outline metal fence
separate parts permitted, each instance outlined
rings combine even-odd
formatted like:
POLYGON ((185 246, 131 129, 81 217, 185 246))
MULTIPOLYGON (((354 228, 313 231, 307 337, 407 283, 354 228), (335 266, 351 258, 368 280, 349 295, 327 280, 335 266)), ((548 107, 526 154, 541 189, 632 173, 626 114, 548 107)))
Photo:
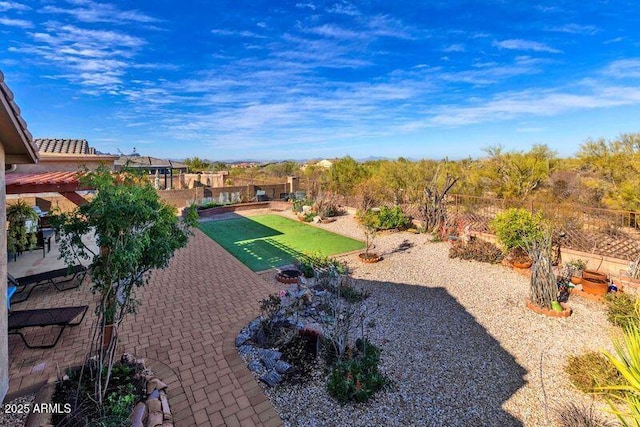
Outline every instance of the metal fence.
POLYGON ((640 212, 603 209, 573 204, 507 201, 502 199, 459 195, 451 195, 448 201, 448 213, 455 220, 470 226, 473 231, 489 233, 489 224, 496 214, 513 207, 525 208, 533 212, 540 212, 553 223, 555 235, 562 237, 560 242, 562 246, 580 251, 627 260, 635 260, 640 254, 640 212))

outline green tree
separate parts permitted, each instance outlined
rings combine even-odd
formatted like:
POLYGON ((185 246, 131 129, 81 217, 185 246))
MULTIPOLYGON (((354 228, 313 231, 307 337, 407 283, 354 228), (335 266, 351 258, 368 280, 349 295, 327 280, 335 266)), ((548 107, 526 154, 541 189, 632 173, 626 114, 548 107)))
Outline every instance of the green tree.
POLYGON ((186 158, 184 162, 190 172, 193 173, 202 172, 206 170, 211 166, 209 162, 205 160, 201 159, 197 157, 191 158, 186 158))
POLYGON ((525 198, 547 181, 556 164, 555 153, 545 145, 534 145, 529 152, 514 151, 505 152, 501 146, 493 146, 484 150, 489 154, 484 165, 484 177, 489 181, 489 186, 499 197, 508 198, 525 198))
POLYGON ((617 139, 608 141, 604 139, 588 140, 581 146, 577 154, 581 168, 587 175, 583 180, 587 186, 602 195, 602 202, 612 208, 632 210, 640 210, 640 187, 637 183, 640 179, 640 134, 622 134, 617 139))
POLYGON ((113 174, 104 166, 95 171, 87 173, 82 179, 84 185, 97 190, 97 195, 89 202, 68 213, 56 212, 52 215, 52 223, 57 230, 60 240, 60 252, 67 264, 72 265, 81 260, 90 260, 92 290, 101 296, 96 312, 98 319, 96 331, 93 335, 93 349, 97 357, 99 368, 98 372, 106 375, 96 375, 95 399, 102 404, 110 378, 118 340, 118 330, 126 315, 136 310, 135 289, 143 286, 148 282, 151 270, 166 267, 175 250, 186 245, 190 234, 188 229, 194 222, 193 209, 185 222, 181 222, 176 215, 175 208, 160 201, 158 194, 145 177, 129 172, 113 174), (97 253, 92 247, 87 245, 82 238, 94 232, 99 249, 97 253), (107 329, 112 331, 110 339, 104 339, 107 329))
POLYGON ((329 189, 333 192, 347 197, 352 196, 357 185, 365 179, 368 175, 367 171, 364 166, 357 162, 351 156, 346 156, 346 157, 336 160, 329 169, 327 178, 329 189))
POLYGON ((294 175, 298 171, 299 167, 298 163, 291 161, 283 161, 285 162, 272 163, 265 167, 266 172, 271 176, 280 177, 284 177, 294 175))

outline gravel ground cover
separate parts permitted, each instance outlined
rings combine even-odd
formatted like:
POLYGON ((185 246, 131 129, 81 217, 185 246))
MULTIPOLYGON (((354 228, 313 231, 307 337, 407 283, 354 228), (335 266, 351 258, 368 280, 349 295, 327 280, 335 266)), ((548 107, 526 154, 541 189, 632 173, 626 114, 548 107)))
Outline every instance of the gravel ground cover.
MULTIPOLYGON (((381 369, 391 381, 391 385, 366 404, 340 406, 326 392, 323 375, 303 385, 287 385, 265 390, 285 423, 292 426, 327 425, 405 425, 462 426, 509 425, 540 426, 554 425, 555 410, 561 403, 571 401, 604 409, 606 405, 583 394, 573 388, 564 374, 563 368, 569 355, 591 350, 611 349, 611 337, 619 332, 607 323, 603 304, 572 296, 569 302, 575 313, 567 319, 549 318, 534 313, 525 307, 524 300, 528 293, 528 279, 503 266, 448 259, 449 243, 431 243, 429 236, 401 232, 380 234, 375 243, 375 251, 384 255, 384 260, 376 264, 361 264, 354 253, 343 257, 353 269, 353 277, 360 280, 358 286, 372 293, 367 304, 380 304, 373 327, 368 331, 371 341, 382 348, 381 369)), ((352 217, 343 216, 333 223, 317 226, 354 238, 362 238, 362 232, 352 217)), ((275 288, 279 287, 272 272, 262 274, 275 288)))
POLYGON ((32 408, 35 401, 35 394, 29 394, 13 399, 12 401, 3 403, 3 409, 0 413, 0 426, 7 427, 20 427, 24 426, 30 412, 23 409, 32 408))

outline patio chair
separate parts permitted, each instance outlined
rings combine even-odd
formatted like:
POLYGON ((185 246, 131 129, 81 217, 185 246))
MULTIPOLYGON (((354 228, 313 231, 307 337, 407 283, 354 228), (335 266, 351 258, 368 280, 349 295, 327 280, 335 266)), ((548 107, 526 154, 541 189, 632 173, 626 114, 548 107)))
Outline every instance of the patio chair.
POLYGON ((67 326, 76 326, 80 324, 84 318, 88 309, 87 305, 80 306, 14 311, 9 313, 8 322, 8 334, 12 334, 19 335, 27 347, 32 349, 37 348, 51 348, 56 345, 67 326), (59 326, 60 330, 54 342, 50 344, 34 345, 29 344, 22 332, 21 329, 35 327, 47 327, 50 326, 59 326), (81 319, 76 322, 72 323, 73 319, 79 316, 82 313, 81 319))
POLYGON ((88 269, 84 266, 79 264, 69 268, 67 267, 59 269, 27 276, 16 278, 9 274, 7 276, 9 284, 16 287, 16 291, 14 295, 15 299, 11 301, 14 303, 19 303, 28 299, 32 292, 37 287, 44 286, 50 284, 54 286, 58 291, 63 291, 79 287, 85 276, 88 269), (69 284, 70 282, 71 286, 64 284, 69 284))
POLYGON ((266 195, 266 191, 264 190, 256 190, 256 194, 255 198, 257 202, 267 201, 268 199, 268 197, 266 195))

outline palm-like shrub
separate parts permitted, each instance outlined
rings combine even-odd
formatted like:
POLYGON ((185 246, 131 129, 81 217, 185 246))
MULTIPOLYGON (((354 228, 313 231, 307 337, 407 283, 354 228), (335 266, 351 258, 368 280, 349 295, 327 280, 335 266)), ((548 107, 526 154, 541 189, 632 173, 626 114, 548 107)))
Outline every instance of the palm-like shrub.
MULTIPOLYGON (((624 330, 623 336, 621 340, 614 341, 614 353, 604 352, 605 356, 611 361, 622 376, 628 384, 605 387, 601 388, 604 390, 616 391, 609 403, 613 412, 617 415, 624 426, 640 426, 640 322, 630 322, 624 330), (626 410, 620 408, 619 404, 626 406, 626 410)), ((640 302, 636 302, 636 311, 640 313, 640 302)))

